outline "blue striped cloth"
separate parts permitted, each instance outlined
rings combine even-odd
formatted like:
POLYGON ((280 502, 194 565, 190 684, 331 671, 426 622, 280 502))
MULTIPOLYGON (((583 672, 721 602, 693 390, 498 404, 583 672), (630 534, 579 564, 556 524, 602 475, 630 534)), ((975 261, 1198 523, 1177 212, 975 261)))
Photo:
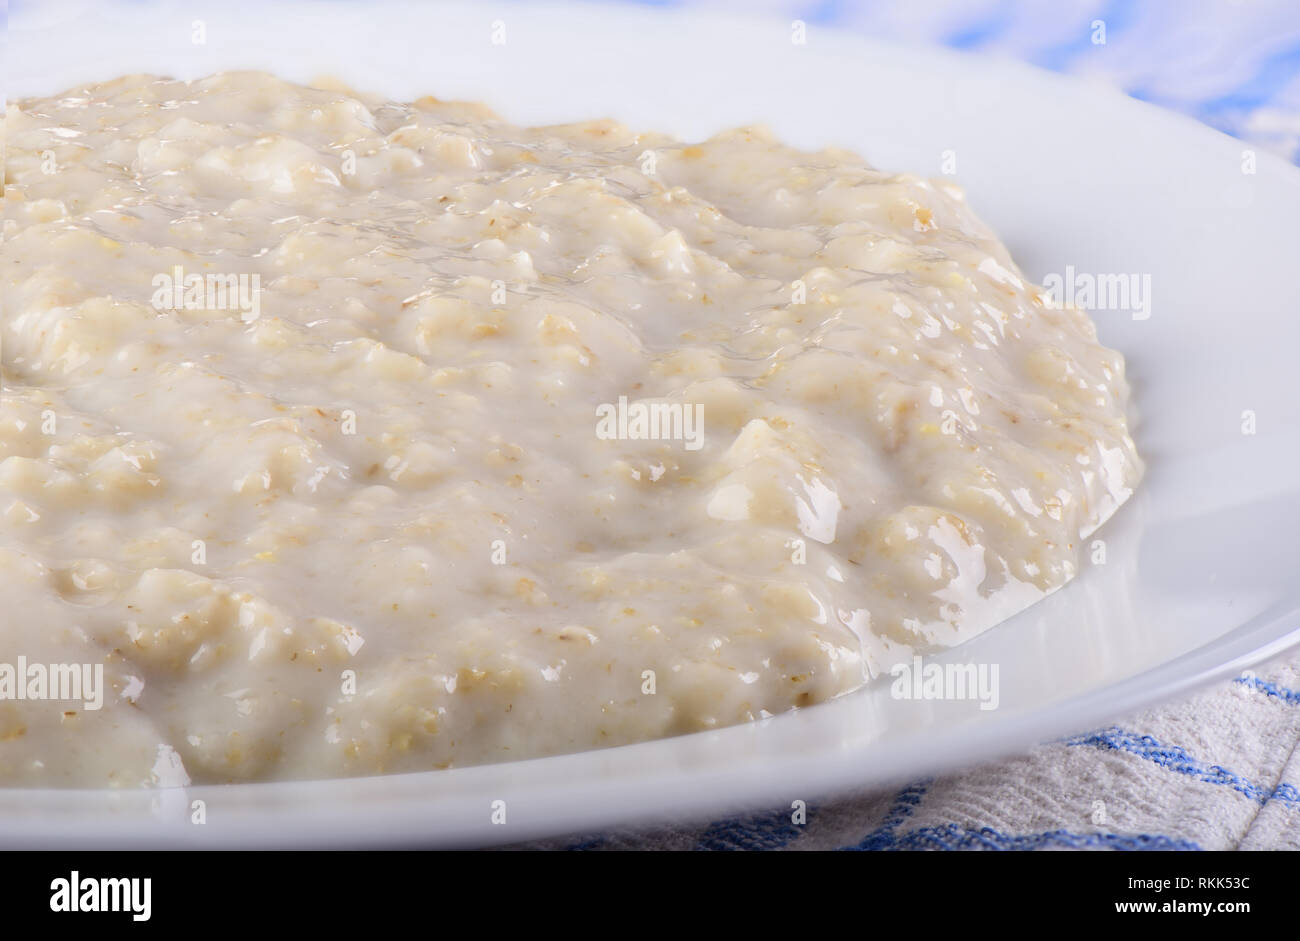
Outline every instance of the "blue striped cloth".
MULTIPOLYGON (((1041 745, 1027 754, 882 793, 863 793, 808 807, 806 824, 792 823, 789 802, 746 817, 525 843, 527 848, 755 850, 786 849, 900 850, 1035 849, 1300 849, 1300 653, 1293 653, 1231 682, 1105 727, 1041 745)), ((1114 84, 1135 97, 1175 110, 1300 163, 1300 4, 1295 0, 925 0, 869 0, 865 2, 750 0, 742 4, 700 1, 699 6, 744 8, 802 20, 813 26, 1016 57, 1046 68, 1114 84), (1092 42, 1098 20, 1105 25, 1105 44, 1092 42)))

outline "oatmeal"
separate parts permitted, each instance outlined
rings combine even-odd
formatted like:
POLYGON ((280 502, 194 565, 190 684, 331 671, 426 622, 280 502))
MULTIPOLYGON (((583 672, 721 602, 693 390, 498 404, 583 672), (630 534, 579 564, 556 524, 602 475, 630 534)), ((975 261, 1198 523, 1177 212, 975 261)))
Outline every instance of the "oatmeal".
POLYGON ((1085 313, 1053 305, 948 184, 877 171, 847 151, 794 151, 753 127, 690 145, 605 121, 541 128, 514 127, 481 106, 426 98, 408 104, 242 72, 186 83, 140 75, 10 105, 7 111, 0 501, 0 780, 11 784, 132 786, 363 775, 502 761, 627 743, 754 720, 839 696, 915 654, 960 643, 1067 582, 1081 565, 1081 542, 1131 494, 1142 468, 1128 431, 1123 357, 1100 345, 1085 313), (67 685, 32 696, 31 665, 103 666, 100 708, 67 685))

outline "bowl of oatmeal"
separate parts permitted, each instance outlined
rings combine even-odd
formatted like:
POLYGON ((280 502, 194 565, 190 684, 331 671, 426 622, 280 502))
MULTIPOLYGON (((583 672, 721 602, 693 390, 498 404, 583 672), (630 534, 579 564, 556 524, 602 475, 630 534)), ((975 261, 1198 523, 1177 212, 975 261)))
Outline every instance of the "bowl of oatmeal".
MULTIPOLYGON (((702 812, 704 808, 858 783, 991 750, 1127 701, 1124 685, 1183 657, 1161 687, 1191 682, 1285 636, 1266 566, 1257 591, 1201 599, 1189 615, 1181 567, 1169 562, 1176 528, 1218 490, 1178 468, 1252 467, 1249 493, 1286 500, 1286 482, 1268 476, 1289 439, 1257 438, 1246 451, 1236 421, 1196 429, 1187 414, 1214 415, 1188 371, 1159 366, 1163 349, 1195 362, 1200 303, 1169 277, 1168 258, 1132 247, 1133 307, 1114 313, 1076 289, 1114 281, 1104 257, 1073 248, 1077 264, 1055 265, 1070 233, 1105 217, 1144 218, 1127 191, 1072 176, 1070 166, 1030 175, 1037 136, 994 145, 988 116, 963 123, 954 112, 939 149, 908 116, 977 98, 963 61, 937 55, 928 81, 904 57, 825 47, 784 92, 763 82, 764 57, 803 55, 785 33, 738 21, 733 67, 754 86, 735 98, 708 100, 684 120, 663 103, 716 77, 691 39, 613 15, 593 55, 625 57, 617 79, 567 100, 561 22, 524 14, 498 25, 467 8, 441 11, 447 53, 416 70, 384 69, 382 40, 348 64, 301 52, 269 63, 231 45, 103 49, 63 81, 32 67, 6 113, 6 309, 0 498, 10 695, 0 702, 2 800, 43 809, 44 832, 132 825, 139 839, 248 840, 266 813, 280 822, 268 838, 361 840, 415 819, 412 839, 512 839, 630 814, 702 812), (810 105, 804 92, 851 83, 905 90, 874 94, 869 118, 849 130, 841 119, 847 98, 810 105), (188 809, 197 795, 226 809, 228 822, 195 831, 188 809), (928 695, 927 675, 970 680, 962 696, 928 695), (943 170, 939 156, 954 149, 972 202, 943 170), (639 70, 636 55, 681 62, 666 72, 639 70), (501 67, 473 66, 475 36, 501 67), (516 808, 498 828, 495 801, 516 808)), ((1075 106, 1122 126, 1157 119, 1140 108, 1073 91, 1075 106)), ((1220 226, 1246 222, 1239 191, 1198 189, 1220 226)), ((1247 401, 1274 369, 1221 373, 1220 399, 1247 401)), ((1161 195, 1142 163, 1110 174, 1161 195)), ((1284 172, 1259 182, 1284 203, 1295 191, 1284 172)), ((1009 90, 1014 77, 995 70, 984 81, 1009 90)))

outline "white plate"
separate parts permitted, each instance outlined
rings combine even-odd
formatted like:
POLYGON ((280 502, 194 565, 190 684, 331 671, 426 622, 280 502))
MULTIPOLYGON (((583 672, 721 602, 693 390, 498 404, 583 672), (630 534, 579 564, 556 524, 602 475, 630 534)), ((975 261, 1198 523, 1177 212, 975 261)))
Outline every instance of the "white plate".
POLYGON ((1138 493, 1101 532, 1108 556, 1067 588, 937 661, 998 664, 1000 708, 892 699, 887 684, 758 724, 628 747, 504 765, 368 779, 140 792, 0 791, 0 846, 462 844, 513 841, 652 818, 708 817, 751 805, 779 809, 846 788, 879 785, 996 755, 1082 729, 1246 667, 1300 640, 1300 362, 1300 320, 1296 316, 1300 171, 1262 153, 1254 175, 1243 173, 1243 143, 1109 91, 1008 63, 888 46, 810 29, 806 46, 792 44, 790 23, 593 6, 330 4, 193 4, 168 14, 144 4, 73 3, 71 9, 17 2, 7 51, 10 96, 45 93, 134 70, 192 76, 235 67, 265 68, 301 81, 329 72, 361 87, 397 96, 425 94, 486 100, 509 119, 531 123, 613 115, 635 126, 695 137, 758 119, 800 146, 835 144, 856 148, 879 166, 938 175, 945 150, 952 152, 974 208, 1000 233, 1032 279, 1066 271, 1151 275, 1151 316, 1097 312, 1102 340, 1126 353, 1140 416, 1136 436, 1150 470, 1138 493), (190 824, 191 801, 206 803, 207 824, 190 824), (506 800, 506 825, 490 823, 495 800, 506 800), (205 22, 206 46, 190 42, 196 19, 205 22), (505 45, 490 43, 495 19, 505 24, 505 45), (1255 413, 1256 435, 1241 431, 1246 411, 1255 413))

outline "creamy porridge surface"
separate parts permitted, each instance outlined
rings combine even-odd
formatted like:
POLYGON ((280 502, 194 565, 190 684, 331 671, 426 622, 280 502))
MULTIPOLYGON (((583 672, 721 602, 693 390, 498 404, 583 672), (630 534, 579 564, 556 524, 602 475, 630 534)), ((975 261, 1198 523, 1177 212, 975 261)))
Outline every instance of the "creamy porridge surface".
POLYGON ((1053 306, 949 185, 876 171, 847 151, 798 152, 749 127, 692 146, 604 121, 547 128, 514 127, 480 106, 423 99, 407 105, 243 72, 187 83, 136 75, 7 108, 0 436, 0 663, 103 664, 103 705, 0 698, 0 782, 134 786, 425 770, 587 749, 744 722, 846 693, 913 653, 960 642, 1065 583, 1081 565, 1081 541, 1129 495, 1142 471, 1127 426, 1122 356, 1099 345, 1086 314, 1053 306), (683 420, 645 438, 636 421, 652 404, 683 420))

